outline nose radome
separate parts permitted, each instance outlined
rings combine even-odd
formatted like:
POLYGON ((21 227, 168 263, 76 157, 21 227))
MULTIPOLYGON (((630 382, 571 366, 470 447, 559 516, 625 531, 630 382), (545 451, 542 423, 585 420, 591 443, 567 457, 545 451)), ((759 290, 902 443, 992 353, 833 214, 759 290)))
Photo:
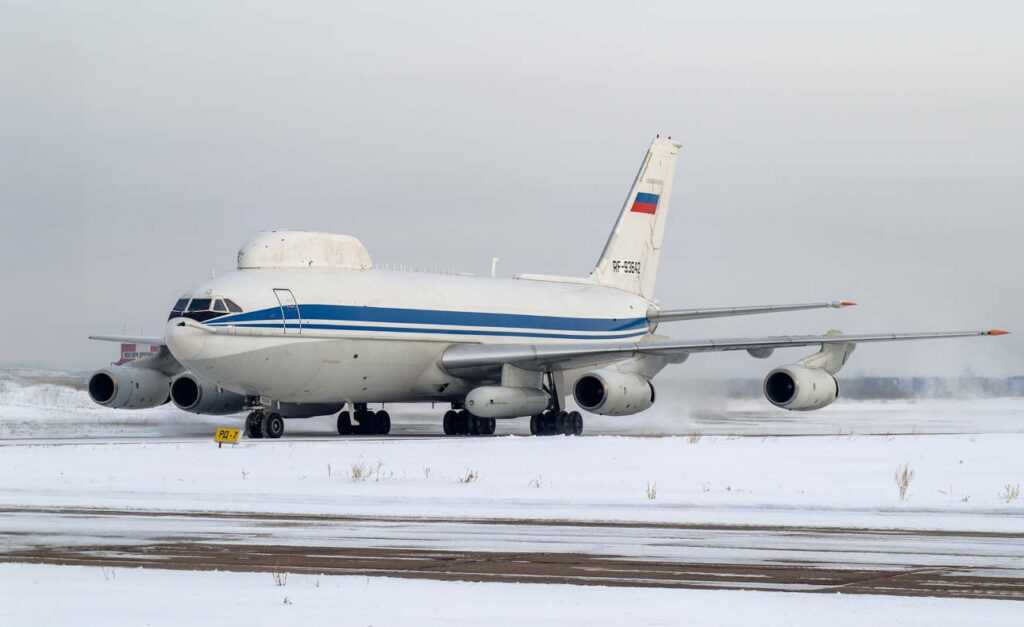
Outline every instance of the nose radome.
POLYGON ((199 356, 205 347, 205 331, 183 324, 183 319, 177 318, 168 322, 165 335, 168 348, 174 357, 180 362, 186 362, 199 356))

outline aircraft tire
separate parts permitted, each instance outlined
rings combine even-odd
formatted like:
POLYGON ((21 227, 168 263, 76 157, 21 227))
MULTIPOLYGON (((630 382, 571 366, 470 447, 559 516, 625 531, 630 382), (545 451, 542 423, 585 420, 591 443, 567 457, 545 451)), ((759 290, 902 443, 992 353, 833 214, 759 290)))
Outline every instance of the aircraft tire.
POLYGON ((355 433, 363 435, 370 434, 374 434, 376 431, 374 418, 374 414, 372 412, 365 410, 355 411, 355 418, 358 423, 355 429, 355 433))
POLYGON ((541 426, 543 415, 534 415, 530 417, 530 429, 531 435, 540 435, 542 431, 541 426))
POLYGON ((261 426, 262 436, 271 439, 278 439, 284 434, 284 424, 283 419, 278 413, 273 413, 265 415, 261 421, 261 426))
POLYGON ((573 428, 573 432, 572 434, 577 436, 582 435, 583 431, 583 418, 579 411, 574 411, 569 414, 573 428))
POLYGON ((467 410, 461 410, 458 413, 457 427, 458 425, 457 433, 461 435, 468 435, 470 431, 470 426, 471 416, 467 410))
POLYGON ((259 439, 263 438, 262 425, 262 411, 252 411, 246 419, 246 429, 248 437, 255 439, 259 439))
POLYGON ((376 434, 381 435, 387 435, 391 429, 391 421, 389 413, 383 410, 382 410, 375 413, 374 416, 374 425, 376 434))
POLYGON ((484 428, 481 432, 485 435, 494 435, 496 428, 496 420, 493 418, 484 419, 484 428))
POLYGON ((560 411, 557 415, 554 434, 558 434, 571 435, 573 431, 572 423, 568 413, 564 411, 560 411))
POLYGON ((340 435, 351 435, 353 432, 353 428, 348 411, 344 410, 339 413, 337 423, 337 430, 340 435))
POLYGON ((443 430, 445 435, 449 436, 457 434, 458 413, 454 410, 449 410, 444 414, 443 423, 443 430))
POLYGON ((481 435, 482 431, 482 419, 476 416, 469 415, 468 420, 468 431, 469 435, 481 435))

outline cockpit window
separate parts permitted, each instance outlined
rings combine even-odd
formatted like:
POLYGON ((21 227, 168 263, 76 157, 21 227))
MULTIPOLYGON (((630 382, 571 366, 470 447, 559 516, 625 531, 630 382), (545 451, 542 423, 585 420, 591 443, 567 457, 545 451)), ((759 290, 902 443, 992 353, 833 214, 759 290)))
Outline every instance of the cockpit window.
POLYGON ((189 302, 189 298, 183 298, 178 300, 177 300, 168 318, 168 320, 176 317, 180 317, 185 310, 189 302))
POLYGON ((229 313, 242 313, 242 308, 229 299, 219 297, 190 299, 184 298, 177 301, 168 319, 179 317, 185 317, 200 322, 224 316, 229 313))

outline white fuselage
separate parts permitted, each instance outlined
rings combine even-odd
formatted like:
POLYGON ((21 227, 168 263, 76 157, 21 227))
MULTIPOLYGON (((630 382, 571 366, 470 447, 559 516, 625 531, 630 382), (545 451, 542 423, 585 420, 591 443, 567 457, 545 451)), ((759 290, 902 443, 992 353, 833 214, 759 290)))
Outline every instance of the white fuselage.
POLYGON ((448 347, 463 343, 621 342, 640 339, 653 331, 645 316, 655 305, 640 296, 622 290, 583 283, 488 278, 369 269, 311 268, 240 269, 197 284, 184 298, 229 298, 244 310, 204 320, 205 330, 186 318, 172 317, 167 324, 166 343, 177 360, 199 377, 236 393, 301 403, 382 402, 460 399, 479 382, 456 378, 439 367, 440 357, 448 347))

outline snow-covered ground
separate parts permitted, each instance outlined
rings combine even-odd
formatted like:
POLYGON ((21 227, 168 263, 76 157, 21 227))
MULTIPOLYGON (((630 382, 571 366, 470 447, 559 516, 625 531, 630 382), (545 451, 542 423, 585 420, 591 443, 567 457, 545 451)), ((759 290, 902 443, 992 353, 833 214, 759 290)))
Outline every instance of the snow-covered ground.
MULTIPOLYGON (((751 401, 692 404, 666 393, 656 409, 635 418, 588 420, 588 437, 368 438, 332 436, 331 418, 290 422, 284 440, 248 440, 219 450, 210 437, 216 425, 235 425, 239 419, 198 417, 166 408, 126 413, 96 407, 59 372, 0 377, 0 508, 65 507, 179 511, 300 513, 371 517, 413 517, 645 522, 728 525, 771 525, 1014 533, 1024 531, 1024 500, 1013 489, 1024 484, 1024 401, 1007 399, 840 404, 814 414, 785 413, 751 401), (893 474, 903 466, 914 473, 902 500, 893 474)), ((472 584, 336 577, 293 577, 285 588, 274 588, 269 575, 121 570, 106 579, 98 568, 0 565, 0 593, 20 602, 0 604, 0 624, 51 624, 75 611, 78 623, 137 624, 143 615, 160 624, 190 620, 247 623, 301 617, 365 624, 541 621, 594 624, 708 622, 724 624, 881 621, 908 624, 961 624, 973 618, 1021 625, 1023 604, 1010 602, 801 595, 770 593, 586 588, 560 585, 472 584), (132 598, 133 602, 118 608, 117 598, 132 598)), ((389 408, 401 433, 426 434, 437 430, 435 410, 423 407, 389 408)), ((1024 533, 1018 550, 988 557, 1019 570, 1024 561, 1024 533)), ((69 533, 67 528, 39 519, 38 533, 69 533)), ((475 538, 473 550, 502 550, 484 536, 475 538)), ((13 528, 0 525, 0 542, 21 541, 13 528)), ((107 531, 112 539, 131 534, 116 522, 107 531)), ((499 433, 523 433, 522 425, 499 425, 499 433)))
POLYGON ((12 626, 99 625, 106 627, 149 625, 371 625, 379 627, 390 625, 615 625, 830 625, 835 626, 892 625, 1009 626, 1024 622, 1024 604, 1000 601, 780 593, 652 589, 521 584, 449 582, 359 577, 290 575, 283 586, 277 586, 269 573, 227 573, 0 564, 0 589, 6 601, 0 604, 0 624, 12 626))

